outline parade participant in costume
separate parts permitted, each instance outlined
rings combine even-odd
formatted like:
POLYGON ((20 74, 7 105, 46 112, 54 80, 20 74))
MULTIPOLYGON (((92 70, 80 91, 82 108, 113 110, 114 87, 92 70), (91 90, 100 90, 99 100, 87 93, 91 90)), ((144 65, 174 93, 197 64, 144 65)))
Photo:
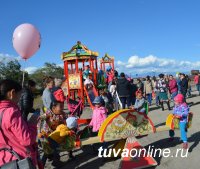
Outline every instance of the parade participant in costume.
POLYGON ((166 102, 168 107, 168 110, 170 110, 170 104, 169 99, 167 93, 167 85, 164 79, 164 74, 159 74, 159 78, 160 78, 157 84, 156 83, 156 87, 159 91, 159 97, 162 110, 163 111, 164 111, 164 107, 163 103, 166 102))
MULTIPOLYGON (((179 94, 174 98, 175 106, 173 110, 173 112, 174 116, 180 120, 179 125, 181 135, 181 139, 183 142, 183 148, 186 149, 188 148, 187 137, 187 120, 189 111, 189 107, 187 105, 184 101, 184 96, 181 94, 179 94)), ((175 134, 174 130, 170 130, 169 133, 170 137, 170 141, 173 141, 173 138, 175 134)))

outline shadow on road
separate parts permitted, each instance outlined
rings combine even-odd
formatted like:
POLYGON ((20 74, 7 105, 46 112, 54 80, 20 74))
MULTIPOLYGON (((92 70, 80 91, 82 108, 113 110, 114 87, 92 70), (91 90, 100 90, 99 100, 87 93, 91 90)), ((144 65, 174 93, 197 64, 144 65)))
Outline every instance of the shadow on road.
POLYGON ((160 107, 156 107, 158 106, 154 107, 150 107, 149 110, 150 111, 152 111, 157 110, 162 108, 160 107))
POLYGON ((163 123, 160 123, 154 126, 154 127, 158 128, 157 127, 163 126, 167 123, 165 122, 161 122, 163 123))
MULTIPOLYGON (((200 104, 200 102, 193 103, 192 101, 192 105, 191 103, 190 107, 200 104)), ((188 104, 190 104, 189 102, 188 104)))
MULTIPOLYGON (((164 149, 177 146, 178 145, 181 143, 180 140, 180 138, 178 137, 174 137, 174 138, 173 142, 169 142, 169 138, 163 139, 152 143, 146 146, 145 147, 147 151, 150 146, 154 148, 152 148, 153 150, 160 149, 164 149)), ((163 157, 158 155, 160 154, 156 153, 157 154, 153 155, 154 158, 157 162, 159 167, 162 158, 163 157)), ((151 167, 150 169, 157 168, 155 167, 151 167)))
POLYGON ((188 142, 194 142, 189 148, 188 152, 192 152, 195 147, 200 143, 200 132, 198 132, 193 134, 188 138, 188 142))

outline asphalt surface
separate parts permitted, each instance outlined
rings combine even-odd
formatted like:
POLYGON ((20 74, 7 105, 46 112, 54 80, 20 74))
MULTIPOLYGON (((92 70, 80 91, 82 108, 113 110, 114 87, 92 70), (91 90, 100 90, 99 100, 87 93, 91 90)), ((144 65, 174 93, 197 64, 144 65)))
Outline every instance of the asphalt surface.
MULTIPOLYGON (((151 167, 149 168, 164 169, 199 169, 200 167, 199 163, 200 159, 200 143, 199 145, 200 139, 200 96, 197 96, 197 91, 192 91, 192 97, 187 99, 187 103, 191 106, 190 108, 190 112, 193 112, 194 116, 193 118, 192 127, 188 130, 188 134, 187 132, 189 146, 188 153, 185 151, 182 152, 182 155, 188 157, 181 157, 181 152, 177 153, 177 149, 182 149, 182 144, 180 141, 180 134, 179 130, 176 131, 175 138, 174 142, 169 142, 169 136, 168 131, 158 132, 139 139, 140 143, 146 148, 149 146, 154 146, 154 148, 159 148, 162 150, 169 147, 170 152, 170 156, 166 157, 157 155, 154 157, 158 164, 156 167, 151 167)), ((94 150, 95 148, 89 145, 89 146, 82 147, 82 149, 72 151, 75 157, 73 160, 68 160, 68 153, 66 152, 60 154, 63 162, 62 167, 57 167, 63 169, 76 169, 74 168, 81 169, 115 169, 119 167, 121 159, 120 158, 116 159, 106 159, 98 158, 97 154, 94 150)), ((171 111, 167 111, 167 105, 165 105, 165 111, 162 111, 161 108, 155 106, 155 104, 150 107, 149 116, 153 122, 155 126, 160 126, 165 125, 165 121, 167 116, 171 111)), ((91 111, 89 108, 85 108, 82 118, 86 118, 91 117, 91 111)), ((45 168, 51 168, 51 162, 48 162, 45 168)), ((173 105, 171 102, 171 106, 173 105)))

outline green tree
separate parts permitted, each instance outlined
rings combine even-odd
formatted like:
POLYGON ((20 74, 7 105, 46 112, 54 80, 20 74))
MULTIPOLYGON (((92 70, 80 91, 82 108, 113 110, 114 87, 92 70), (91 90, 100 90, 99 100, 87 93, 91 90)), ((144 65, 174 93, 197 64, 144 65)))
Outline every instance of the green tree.
MULTIPOLYGON (((22 82, 23 75, 23 71, 21 70, 21 66, 19 62, 16 60, 12 61, 10 61, 6 63, 2 62, 0 64, 0 77, 1 81, 3 79, 11 79, 16 81, 20 83, 22 82)), ((25 81, 29 80, 28 79, 28 74, 29 73, 25 72, 25 81)))
POLYGON ((62 67, 58 66, 54 63, 48 63, 48 62, 43 65, 45 66, 41 68, 36 70, 33 74, 30 75, 30 78, 36 81, 38 86, 42 88, 44 87, 43 84, 43 79, 47 76, 51 76, 55 78, 61 78, 62 80, 64 73, 64 69, 62 67))

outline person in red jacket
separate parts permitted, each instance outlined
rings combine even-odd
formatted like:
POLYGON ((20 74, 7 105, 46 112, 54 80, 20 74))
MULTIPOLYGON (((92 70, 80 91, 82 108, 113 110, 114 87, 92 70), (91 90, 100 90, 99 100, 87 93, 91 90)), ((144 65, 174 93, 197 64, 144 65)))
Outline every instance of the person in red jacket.
POLYGON ((196 86, 196 88, 198 92, 199 96, 200 94, 200 73, 198 74, 196 74, 194 78, 194 82, 196 86))
MULTIPOLYGON (((5 148, 3 147, 9 148, 15 151, 22 158, 31 157, 32 161, 36 167, 37 161, 37 156, 35 144, 36 144, 36 140, 37 130, 36 126, 37 120, 37 116, 34 115, 28 122, 24 121, 22 117, 22 114, 17 104, 19 102, 22 88, 21 87, 18 83, 12 80, 4 80, 0 82, 0 114, 2 118, 1 124, 0 137, 0 148, 5 148)), ((16 159, 16 157, 6 151, 0 151, 0 166, 5 164, 16 159)))
POLYGON ((174 98, 178 93, 178 88, 177 83, 172 74, 171 76, 170 74, 169 79, 169 91, 171 95, 171 99, 174 100, 174 98))

